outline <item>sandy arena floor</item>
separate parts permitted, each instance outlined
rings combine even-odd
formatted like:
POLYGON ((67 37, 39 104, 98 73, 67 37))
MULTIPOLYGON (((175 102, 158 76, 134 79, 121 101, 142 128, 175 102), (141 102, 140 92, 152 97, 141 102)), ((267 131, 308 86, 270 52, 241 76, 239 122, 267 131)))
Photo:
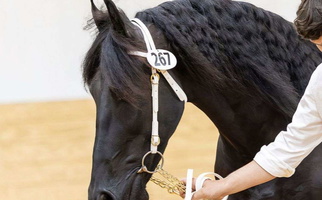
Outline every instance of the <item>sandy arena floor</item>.
MULTIPOLYGON (((92 100, 75 101, 8 105, 0 105, 0 200, 7 200, 87 200, 87 189, 90 179, 91 157, 94 139, 95 119, 95 108, 92 100)), ((196 175, 203 172, 212 171, 218 134, 215 127, 204 114, 191 104, 187 104, 184 115, 165 153, 165 169, 180 178, 184 177, 188 168, 193 168, 196 175)), ((151 200, 179 200, 182 198, 168 194, 166 190, 160 188, 152 183, 148 183, 148 190, 151 200)))

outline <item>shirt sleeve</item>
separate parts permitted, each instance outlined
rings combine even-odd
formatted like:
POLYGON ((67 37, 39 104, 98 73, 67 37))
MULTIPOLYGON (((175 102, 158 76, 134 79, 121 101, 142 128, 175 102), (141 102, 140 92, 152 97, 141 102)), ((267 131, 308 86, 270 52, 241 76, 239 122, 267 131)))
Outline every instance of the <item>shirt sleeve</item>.
POLYGON ((262 168, 275 177, 289 177, 295 173, 295 169, 308 154, 318 145, 322 142, 322 64, 321 64, 312 75, 309 83, 303 96, 300 101, 291 123, 287 126, 287 130, 279 133, 273 142, 268 145, 263 146, 253 159, 262 167, 262 168))

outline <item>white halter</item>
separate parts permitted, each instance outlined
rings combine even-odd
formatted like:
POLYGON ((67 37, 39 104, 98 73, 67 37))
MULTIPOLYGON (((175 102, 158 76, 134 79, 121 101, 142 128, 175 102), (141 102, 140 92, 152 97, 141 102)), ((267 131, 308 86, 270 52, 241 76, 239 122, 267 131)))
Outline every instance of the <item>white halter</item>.
MULTIPOLYGON (((151 140, 150 151, 143 157, 142 162, 142 168, 139 172, 155 173, 158 169, 154 171, 149 171, 144 163, 145 158, 150 154, 159 154, 162 158, 162 166, 163 164, 163 155, 159 152, 157 148, 160 143, 159 131, 158 120, 158 92, 159 80, 160 78, 157 70, 161 73, 170 85, 173 90, 181 101, 187 102, 187 96, 181 88, 172 77, 166 70, 158 69, 151 66, 152 76, 151 74, 152 96, 152 127, 151 140)), ((131 55, 139 56, 148 58, 150 53, 156 53, 161 52, 166 50, 156 49, 154 42, 150 33, 146 26, 138 19, 132 19, 131 22, 138 27, 139 27, 142 32, 147 48, 147 52, 134 51, 128 52, 131 55)))
MULTIPOLYGON (((147 48, 147 52, 135 51, 127 52, 131 55, 133 55, 147 58, 151 66, 152 73, 151 77, 152 91, 152 104, 153 110, 152 121, 152 125, 151 142, 150 151, 146 153, 142 159, 142 166, 138 173, 146 172, 151 174, 155 173, 159 170, 162 169, 164 160, 162 153, 157 150, 157 148, 160 143, 159 133, 158 128, 158 119, 157 121, 158 113, 158 95, 159 75, 157 71, 161 73, 170 85, 173 90, 181 101, 187 102, 187 97, 182 89, 165 69, 156 67, 150 62, 149 58, 149 54, 163 52, 172 53, 165 50, 160 49, 156 49, 153 39, 149 31, 145 25, 138 19, 136 18, 131 20, 132 23, 138 27, 139 27, 142 32, 147 48), (145 165, 144 160, 150 154, 159 154, 162 158, 160 167, 153 171, 149 171, 145 165)), ((186 195, 185 200, 191 200, 193 193, 191 189, 192 187, 193 170, 189 169, 187 173, 186 195)), ((197 178, 196 183, 196 190, 201 189, 203 184, 205 180, 210 179, 205 176, 212 174, 221 179, 221 176, 215 173, 203 173, 197 178)), ((171 65, 168 69, 175 67, 175 65, 171 65)), ((227 196, 222 199, 225 200, 229 197, 227 196)), ((176 59, 175 62, 176 65, 176 59)))

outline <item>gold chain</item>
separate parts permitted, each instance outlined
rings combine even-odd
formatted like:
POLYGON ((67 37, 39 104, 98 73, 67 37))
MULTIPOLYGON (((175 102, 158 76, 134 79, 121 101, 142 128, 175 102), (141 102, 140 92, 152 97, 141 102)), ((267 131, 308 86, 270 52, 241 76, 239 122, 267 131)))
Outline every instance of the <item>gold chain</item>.
MULTIPOLYGON (((158 169, 156 173, 160 174, 165 180, 160 179, 152 176, 149 180, 162 188, 168 189, 166 190, 171 194, 176 194, 180 196, 180 193, 185 193, 186 187, 183 182, 166 171, 164 170, 158 165, 157 168, 158 169)), ((210 200, 208 199, 203 199, 206 200, 210 200)))
POLYGON ((156 172, 161 175, 165 180, 160 179, 155 177, 151 177, 150 181, 151 181, 162 188, 165 188, 171 194, 175 194, 180 195, 180 193, 185 193, 185 191, 186 187, 185 187, 184 183, 177 178, 167 172, 161 168, 156 172))

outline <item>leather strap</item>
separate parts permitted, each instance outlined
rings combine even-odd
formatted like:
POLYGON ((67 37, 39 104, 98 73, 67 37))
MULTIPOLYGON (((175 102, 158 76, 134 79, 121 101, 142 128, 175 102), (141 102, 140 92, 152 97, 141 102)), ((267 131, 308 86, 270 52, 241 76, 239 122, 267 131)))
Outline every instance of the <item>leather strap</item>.
POLYGON ((155 69, 152 69, 151 81, 152 89, 152 124, 151 143, 150 149, 152 153, 153 154, 154 154, 158 152, 158 150, 157 148, 160 143, 159 133, 158 116, 158 107, 159 109, 158 101, 159 79, 159 75, 156 71, 155 69))
POLYGON ((181 101, 187 102, 187 97, 185 93, 182 89, 173 78, 170 74, 169 72, 165 71, 161 71, 162 74, 169 84, 178 97, 181 101))
POLYGON ((188 169, 187 172, 186 184, 185 199, 183 200, 191 200, 193 195, 192 190, 193 174, 193 169, 188 169))
POLYGON ((150 50, 156 50, 156 48, 152 37, 148 29, 145 25, 140 19, 136 18, 132 19, 131 22, 139 28, 140 28, 141 31, 144 37, 145 43, 147 47, 148 52, 150 50))

